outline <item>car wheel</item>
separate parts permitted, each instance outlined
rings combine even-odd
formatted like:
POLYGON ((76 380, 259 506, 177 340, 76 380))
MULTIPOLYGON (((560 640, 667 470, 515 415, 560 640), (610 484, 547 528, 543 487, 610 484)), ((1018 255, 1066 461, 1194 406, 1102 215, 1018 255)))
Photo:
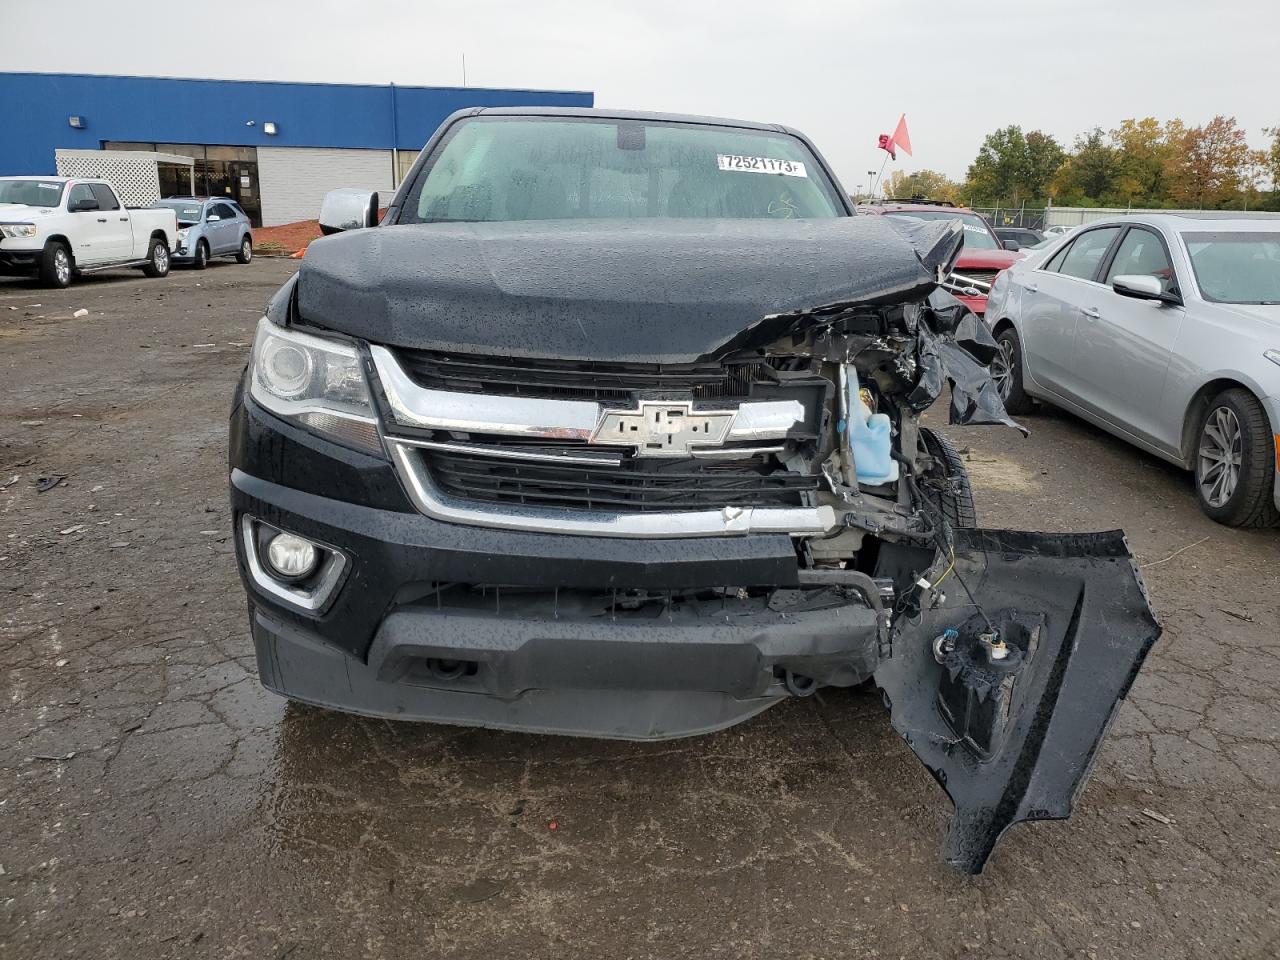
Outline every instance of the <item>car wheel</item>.
POLYGON ((991 376, 1007 411, 1011 415, 1025 414, 1032 410, 1032 401, 1023 388, 1023 367, 1020 340, 1015 330, 1011 327, 1007 327, 996 336, 998 351, 990 365, 991 376))
POLYGON ((201 240, 197 243, 192 264, 193 268, 197 270, 202 270, 206 269, 210 257, 210 253, 207 241, 201 240))
POLYGON ((246 234, 242 239, 239 250, 236 256, 237 262, 241 264, 247 264, 252 260, 253 254, 252 240, 250 235, 246 234))
POLYGON ((962 459, 947 438, 928 428, 920 428, 920 442, 924 449, 934 460, 933 468, 921 478, 922 493, 937 507, 951 526, 972 528, 977 526, 976 509, 967 470, 962 459))
POLYGON ((170 256, 168 246, 163 240, 153 239, 150 244, 147 261, 143 268, 144 275, 155 278, 165 277, 169 272, 170 266, 170 256))
POLYGON ((1236 527, 1266 527, 1280 524, 1280 513, 1274 501, 1276 458, 1274 435, 1265 410, 1252 394, 1241 388, 1232 388, 1221 393, 1212 400, 1202 418, 1196 435, 1195 464, 1196 493, 1204 512, 1215 521, 1236 527))
POLYGON ((42 254, 39 266, 39 279, 45 286, 61 288, 69 287, 73 277, 73 261, 69 250, 65 244, 56 241, 47 244, 42 254))

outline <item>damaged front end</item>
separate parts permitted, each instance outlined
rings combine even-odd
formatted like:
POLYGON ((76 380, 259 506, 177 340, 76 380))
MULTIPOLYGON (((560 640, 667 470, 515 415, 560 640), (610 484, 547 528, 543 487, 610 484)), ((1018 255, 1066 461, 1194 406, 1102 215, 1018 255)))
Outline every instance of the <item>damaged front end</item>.
MULTIPOLYGON (((893 723, 956 804, 946 858, 961 870, 979 872, 1004 828, 1021 820, 1067 817, 1110 721, 1159 631, 1122 534, 1056 535, 978 529, 962 460, 919 416, 949 390, 951 424, 1013 426, 986 368, 997 348, 984 323, 942 288, 963 242, 958 222, 904 224, 877 217, 806 223, 441 224, 366 231, 316 242, 269 322, 349 336, 362 360, 379 443, 421 524, 389 523, 407 557, 329 522, 315 536, 349 554, 370 612, 351 617, 368 628, 325 639, 349 657, 320 680, 299 637, 259 613, 264 682, 291 696, 371 714, 556 732, 654 739, 723 728, 790 696, 873 680, 884 691, 893 723), (531 248, 557 254, 532 263, 531 248)), ((288 527, 248 478, 259 467, 244 457, 236 509, 288 527)), ((347 616, 341 591, 327 619, 347 616)))
MULTIPOLYGON (((804 322, 765 348, 766 355, 813 367, 839 384, 836 429, 818 455, 827 488, 820 496, 835 505, 842 531, 800 544, 809 581, 856 584, 867 574, 888 600, 874 681, 883 692, 894 726, 952 799, 956 810, 945 845, 945 860, 967 873, 979 873, 1004 830, 1020 820, 1066 819, 1087 778, 1102 738, 1160 630, 1122 533, 1054 534, 975 529, 961 508, 968 482, 917 419, 949 386, 951 424, 1001 424, 1024 430, 1007 416, 987 368, 996 348, 985 324, 941 287, 922 300, 878 305, 863 303, 804 312, 804 322), (891 424, 893 468, 863 467, 849 433, 858 404, 891 424)), ((925 268, 945 276, 956 250, 950 228, 931 226, 908 233, 925 268)))

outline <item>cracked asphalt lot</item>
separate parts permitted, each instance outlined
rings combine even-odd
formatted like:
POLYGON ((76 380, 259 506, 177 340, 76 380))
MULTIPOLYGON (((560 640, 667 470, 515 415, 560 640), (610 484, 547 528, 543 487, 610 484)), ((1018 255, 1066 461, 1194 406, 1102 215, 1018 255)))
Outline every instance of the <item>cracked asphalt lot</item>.
POLYGON ((785 704, 725 733, 655 746, 586 741, 372 721, 292 706, 259 688, 229 536, 224 453, 229 402, 263 304, 295 265, 261 260, 149 281, 130 271, 98 276, 61 292, 0 280, 0 658, 5 669, 0 733, 0 955, 6 958, 615 957, 1056 957, 1264 958, 1280 953, 1280 728, 1279 533, 1222 529, 1199 514, 1186 476, 1074 419, 1050 411, 1028 418, 1032 438, 992 427, 947 430, 969 453, 981 518, 991 525, 1062 531, 1125 528, 1166 628, 1118 718, 1072 821, 1013 827, 980 878, 956 876, 938 858, 950 803, 891 730, 876 695, 843 691, 785 704), (57 474, 67 479, 41 494, 32 481, 57 474))

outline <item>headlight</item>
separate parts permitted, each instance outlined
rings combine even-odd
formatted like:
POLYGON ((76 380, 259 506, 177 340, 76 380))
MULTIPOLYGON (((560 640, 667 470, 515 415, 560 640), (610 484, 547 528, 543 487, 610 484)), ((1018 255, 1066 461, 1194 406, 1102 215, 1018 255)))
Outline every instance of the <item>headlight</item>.
POLYGON ((36 235, 36 226, 33 224, 4 224, 0 226, 0 234, 7 238, 29 238, 36 235))
POLYGON ((183 241, 187 239, 189 232, 189 228, 179 228, 176 233, 178 240, 183 241))
POLYGON ((278 416, 349 446, 380 454, 383 450, 375 414, 358 352, 352 345, 279 328, 264 317, 259 323, 251 359, 250 395, 257 403, 278 416))

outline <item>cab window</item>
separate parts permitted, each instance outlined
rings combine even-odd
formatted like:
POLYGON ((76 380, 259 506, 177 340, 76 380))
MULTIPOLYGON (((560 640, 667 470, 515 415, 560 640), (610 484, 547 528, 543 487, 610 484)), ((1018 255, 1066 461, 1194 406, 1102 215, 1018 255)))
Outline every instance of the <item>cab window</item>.
POLYGON ((1047 268, 1062 274, 1088 280, 1093 280, 1104 255, 1120 231, 1120 227, 1108 227, 1088 231, 1079 235, 1047 268))
POLYGON ((78 212, 98 209, 98 202, 93 192, 88 184, 79 183, 74 185, 69 192, 67 203, 69 211, 78 212))
POLYGON ((1105 277, 1105 282, 1109 285, 1116 276, 1143 275, 1160 279, 1163 292, 1168 293, 1176 286, 1173 270, 1163 243, 1152 231, 1140 228, 1130 228, 1120 244, 1105 277))
POLYGON ((87 184, 97 201, 101 210, 106 211, 112 211, 120 209, 120 205, 111 188, 104 184, 87 184))

